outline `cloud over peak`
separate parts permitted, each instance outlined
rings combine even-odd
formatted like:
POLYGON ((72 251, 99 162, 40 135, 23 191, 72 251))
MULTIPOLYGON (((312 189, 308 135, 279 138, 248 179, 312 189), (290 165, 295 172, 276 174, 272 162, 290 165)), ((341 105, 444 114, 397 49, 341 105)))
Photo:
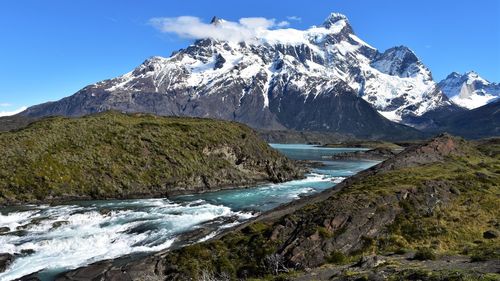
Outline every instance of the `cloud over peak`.
POLYGON ((254 17, 242 18, 237 22, 221 20, 215 24, 205 23, 200 20, 200 18, 191 16, 156 18, 150 19, 149 23, 162 32, 167 33, 174 33, 183 38, 196 39, 210 38, 218 40, 239 42, 257 39, 259 34, 268 30, 275 28, 280 28, 288 26, 290 22, 284 21, 277 22, 275 19, 269 19, 261 17, 254 17))

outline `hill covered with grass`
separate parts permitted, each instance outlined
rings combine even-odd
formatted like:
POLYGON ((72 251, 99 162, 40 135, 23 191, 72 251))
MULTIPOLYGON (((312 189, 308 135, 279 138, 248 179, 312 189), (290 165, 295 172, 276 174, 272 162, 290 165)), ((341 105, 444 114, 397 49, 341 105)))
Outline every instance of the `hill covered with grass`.
POLYGON ((113 112, 99 114, 78 118, 53 117, 34 122, 22 130, 0 133, 0 204, 74 198, 121 198, 162 196, 179 193, 205 191, 251 184, 264 181, 284 181, 299 177, 301 173, 290 160, 271 148, 248 127, 239 123, 196 118, 162 117, 140 114, 129 115, 113 112))

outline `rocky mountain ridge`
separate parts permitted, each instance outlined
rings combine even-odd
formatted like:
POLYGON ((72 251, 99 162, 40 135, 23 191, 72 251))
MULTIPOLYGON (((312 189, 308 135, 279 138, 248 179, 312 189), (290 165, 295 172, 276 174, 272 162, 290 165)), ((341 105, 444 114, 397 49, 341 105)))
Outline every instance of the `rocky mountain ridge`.
POLYGON ((482 78, 475 71, 470 71, 463 74, 453 72, 440 82, 438 84, 441 89, 450 99, 452 101, 458 105, 468 109, 474 109, 485 105, 491 102, 498 100, 500 96, 500 84, 490 82, 482 78))
MULTIPOLYGON (((53 115, 78 116, 112 109, 129 112, 145 112, 163 115, 207 117, 242 122, 259 129, 287 129, 349 133, 359 136, 370 136, 398 134, 415 135, 410 129, 387 121, 379 113, 392 120, 407 123, 431 110, 452 106, 433 80, 430 72, 410 49, 404 46, 394 47, 381 53, 357 37, 344 14, 332 13, 322 25, 303 30, 291 29, 274 29, 262 31, 255 39, 241 42, 223 41, 208 38, 198 40, 190 46, 175 53, 170 58, 152 57, 132 71, 122 76, 87 86, 75 94, 62 100, 30 107, 22 115, 36 117, 53 115)), ((212 24, 224 25, 225 21, 219 19, 212 24)))

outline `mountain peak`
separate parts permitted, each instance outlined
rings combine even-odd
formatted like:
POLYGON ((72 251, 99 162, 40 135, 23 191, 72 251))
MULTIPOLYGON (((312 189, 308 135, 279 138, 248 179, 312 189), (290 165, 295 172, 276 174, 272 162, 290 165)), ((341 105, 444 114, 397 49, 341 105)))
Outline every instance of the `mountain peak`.
POLYGON ((464 74, 468 77, 474 78, 478 78, 479 76, 480 75, 476 72, 472 70, 469 71, 464 74))
POLYGON ((401 46, 396 46, 388 49, 387 51, 390 52, 398 52, 402 54, 408 54, 416 57, 415 53, 408 47, 403 45, 399 45, 401 46))
POLYGON ((329 28, 331 27, 341 20, 348 21, 347 17, 344 14, 332 12, 329 15, 325 20, 322 25, 323 26, 327 28, 329 28))
POLYGON ((445 78, 445 80, 448 79, 453 79, 460 78, 462 75, 459 73, 455 71, 451 73, 445 78))
POLYGON ((213 16, 210 22, 210 23, 214 25, 218 25, 224 22, 225 20, 216 16, 213 16))
MULTIPOLYGON (((421 65, 420 61, 413 51, 407 47, 402 45, 388 49, 377 58, 372 64, 375 68, 384 73, 392 75, 396 75, 400 77, 413 77, 422 73, 421 65)), ((430 71, 424 70, 425 74, 427 77, 427 79, 431 79, 430 71)))
POLYGON ((456 104, 465 108, 472 109, 483 106, 498 99, 500 96, 500 85, 495 83, 491 83, 483 78, 475 71, 469 71, 462 74, 455 72, 450 74, 438 84, 444 93, 456 104))

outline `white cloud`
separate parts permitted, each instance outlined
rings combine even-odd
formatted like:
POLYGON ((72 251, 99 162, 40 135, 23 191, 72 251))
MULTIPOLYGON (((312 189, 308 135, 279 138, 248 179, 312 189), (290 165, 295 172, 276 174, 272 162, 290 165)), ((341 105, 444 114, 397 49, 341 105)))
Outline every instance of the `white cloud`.
POLYGON ((255 17, 251 18, 242 18, 238 21, 242 27, 250 29, 250 30, 255 29, 268 29, 274 26, 275 24, 275 20, 273 19, 268 19, 260 17, 255 17))
POLYGON ((198 17, 188 16, 179 16, 181 17, 163 18, 156 18, 150 19, 149 23, 162 32, 169 33, 174 33, 183 38, 196 39, 210 38, 225 41, 234 41, 236 42, 252 40, 257 38, 257 36, 260 32, 274 28, 284 27, 289 25, 289 22, 285 21, 276 22, 276 19, 268 19, 261 17, 241 18, 238 22, 222 21, 217 24, 211 24, 202 22, 198 17))
POLYGON ((13 105, 9 103, 0 103, 0 107, 9 107, 13 105))
POLYGON ((0 117, 5 116, 9 116, 17 114, 27 109, 27 107, 26 106, 22 106, 22 107, 12 111, 0 111, 0 117))
POLYGON ((299 23, 302 19, 301 17, 295 16, 287 16, 287 19, 293 21, 299 21, 299 23))
POLYGON ((281 21, 277 23, 276 26, 279 27, 285 27, 290 25, 291 24, 287 21, 281 21))

